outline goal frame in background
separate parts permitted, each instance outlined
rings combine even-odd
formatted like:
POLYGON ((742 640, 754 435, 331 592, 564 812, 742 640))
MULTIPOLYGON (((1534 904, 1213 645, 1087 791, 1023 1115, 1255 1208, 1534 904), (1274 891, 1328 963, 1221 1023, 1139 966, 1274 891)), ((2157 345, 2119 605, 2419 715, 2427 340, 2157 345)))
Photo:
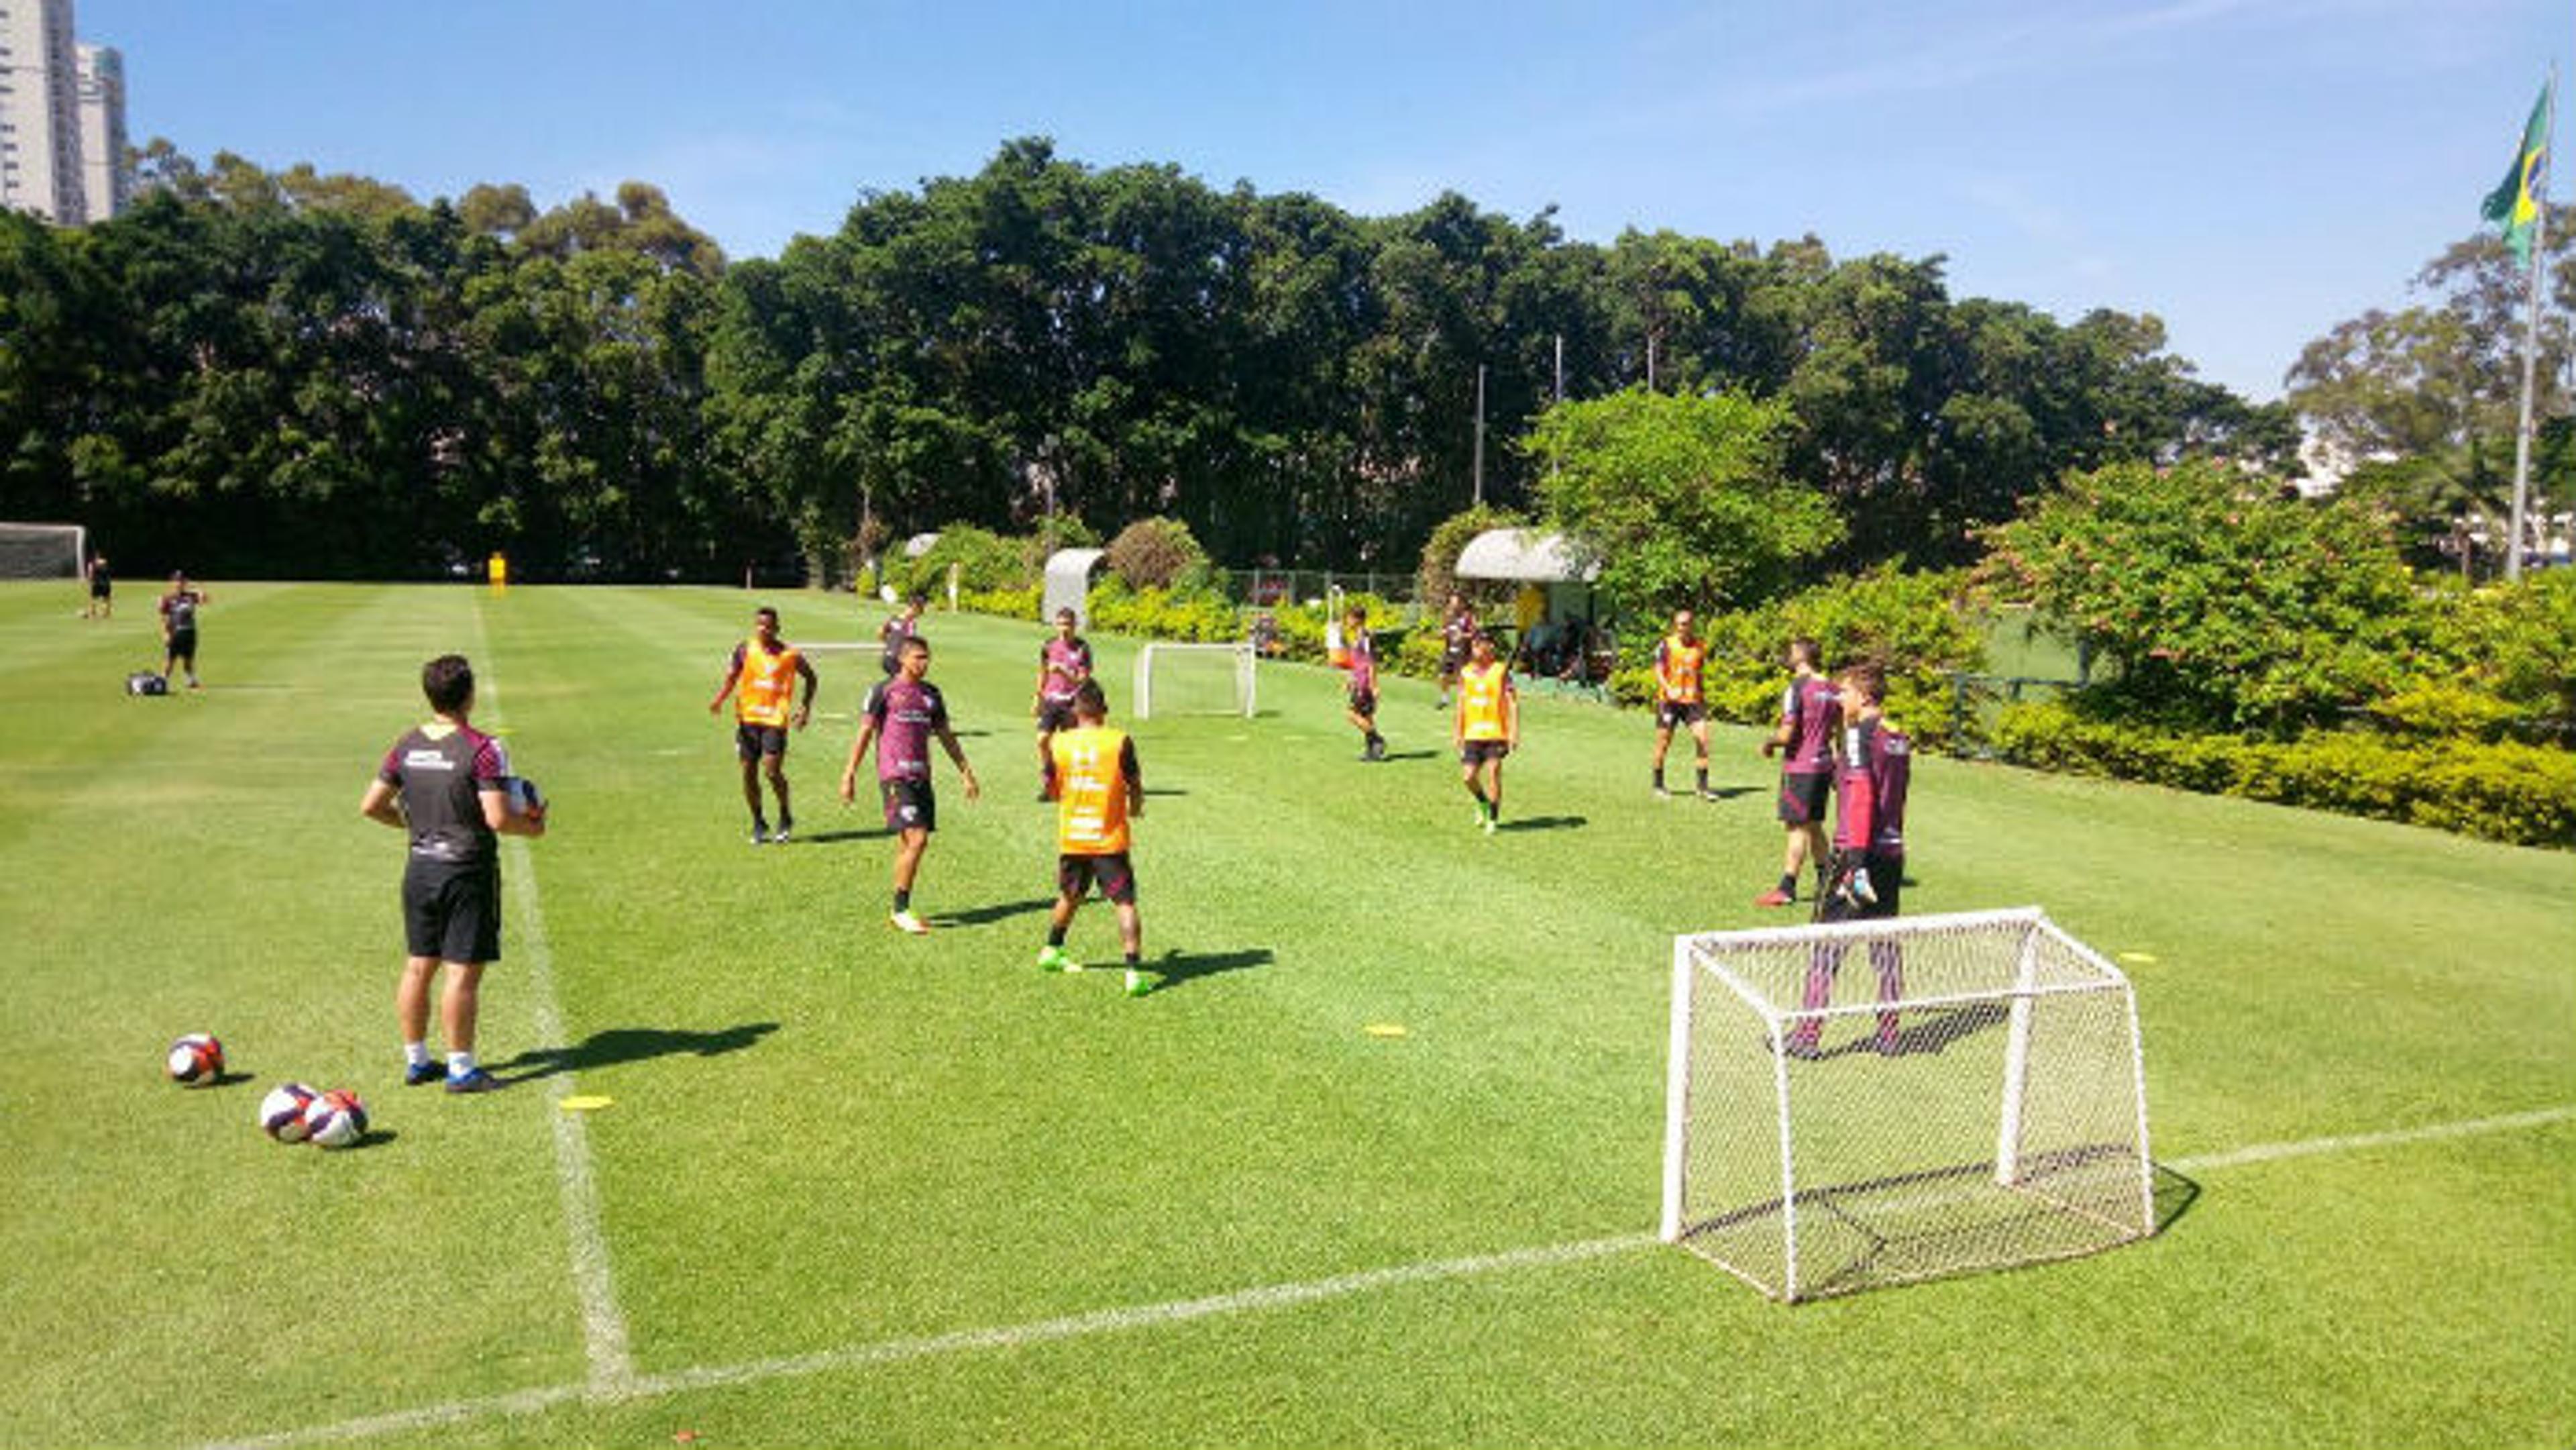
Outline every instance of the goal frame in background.
POLYGON ((1135 664, 1131 714, 1140 721, 1154 718, 1152 691, 1152 668, 1157 655, 1225 654, 1233 656, 1236 706, 1223 714, 1253 718, 1257 711, 1258 652, 1250 640, 1209 643, 1150 641, 1139 647, 1135 664))
MULTIPOLYGON (((1677 936, 1673 947, 1661 1238, 1709 1259, 1769 1296, 1786 1302, 2094 1252, 2154 1235, 2156 1223, 2142 1044, 2134 992, 2124 973, 2031 908, 1677 936), (1832 1093, 1815 1073, 1887 1073, 1898 1106, 1923 1084, 1894 1077, 1912 1070, 1858 1044, 1825 1053, 1810 1044, 1835 1024, 1887 1013, 1918 1022, 1951 1014, 2005 1027, 1993 1095, 1992 1158, 1941 1164, 1893 1162, 1838 1182, 1801 1180, 1801 1080, 1824 1114, 1846 1108, 1851 1077, 1832 1093), (2027 1252, 1991 1251, 1968 1231, 1952 1231, 1959 1262, 1819 1276, 1802 1263, 1802 1208, 1836 1215, 1844 1236, 1875 1237, 1844 1205, 1894 1185, 1910 1185, 1900 1202, 1918 1210, 1949 1196, 2006 1202, 2031 1219, 2085 1223, 2057 1238, 2035 1233, 2027 1252), (2090 1010, 2126 1039, 2093 1054, 2094 1091, 2127 1096, 2130 1110, 2086 1122, 2118 1120, 2130 1142, 2036 1148, 2028 1141, 2034 1056, 2042 1014, 2090 1010), (1800 952, 1832 977, 1847 958, 1887 943, 1894 961, 1907 942, 1950 946, 1949 977, 1963 952, 1976 960, 1968 984, 1944 980, 1927 994, 1877 1001, 1862 970, 1841 1005, 1780 1001, 1800 952), (1695 1134, 1732 1130, 1725 1167, 1758 1169, 1767 1157, 1777 1174, 1754 1196, 1750 1171, 1733 1187, 1744 1203, 1694 1203, 1695 1134), (1703 1051, 1727 1053, 1737 1100, 1714 1107, 1694 1104, 1703 1051), (2088 1203, 2057 1198, 2040 1182, 2081 1163, 2088 1203), (1759 959, 1763 981, 1730 967, 1759 959), (1777 1219, 1777 1252, 1762 1224, 1777 1219), (2134 1158, 2134 1180, 2118 1162, 2123 1154, 2134 1158)), ((1850 1175, 1850 1145, 1837 1141, 1833 1167, 1850 1175)), ((2065 1094, 2068 1084, 2051 1075, 2045 1092, 2065 1094)))
POLYGON ((81 579, 85 576, 89 555, 85 527, 77 524, 34 523, 19 521, 0 521, 0 579, 81 579), (37 559, 52 551, 42 542, 49 537, 59 538, 68 544, 68 568, 58 572, 21 571, 17 566, 18 559, 37 559))

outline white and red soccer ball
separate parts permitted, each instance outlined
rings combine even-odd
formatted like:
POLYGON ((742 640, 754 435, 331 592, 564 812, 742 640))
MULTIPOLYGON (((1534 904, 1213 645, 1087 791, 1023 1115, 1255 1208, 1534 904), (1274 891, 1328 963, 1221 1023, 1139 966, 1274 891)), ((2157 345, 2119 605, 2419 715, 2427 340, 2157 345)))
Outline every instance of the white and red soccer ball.
POLYGON ((320 1096, 316 1090, 302 1083, 288 1082, 271 1089, 262 1099, 258 1118, 263 1131, 277 1141, 290 1144, 305 1141, 308 1131, 306 1115, 320 1096))
POLYGON ((345 1148, 358 1143, 367 1132, 369 1120, 367 1110, 356 1093, 346 1090, 332 1090, 322 1094, 306 1108, 303 1117, 306 1139, 324 1149, 345 1148))
POLYGON ((167 1074, 172 1081, 187 1087, 203 1087, 213 1085, 224 1075, 225 1063, 222 1045, 214 1035, 198 1033, 181 1036, 170 1045, 166 1061, 167 1074))

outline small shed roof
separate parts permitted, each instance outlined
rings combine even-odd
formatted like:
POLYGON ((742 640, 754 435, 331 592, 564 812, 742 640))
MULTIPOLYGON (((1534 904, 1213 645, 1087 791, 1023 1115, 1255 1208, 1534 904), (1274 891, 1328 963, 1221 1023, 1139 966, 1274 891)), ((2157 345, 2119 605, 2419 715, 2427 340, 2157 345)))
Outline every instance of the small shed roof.
POLYGON ((913 535, 906 540, 902 551, 906 558, 917 558, 928 552, 935 544, 940 536, 937 530, 913 535))
POLYGON ((1598 564, 1578 565, 1571 544, 1562 533, 1517 528, 1489 530, 1474 537, 1461 552, 1454 572, 1459 578, 1532 582, 1592 582, 1598 575, 1598 564))

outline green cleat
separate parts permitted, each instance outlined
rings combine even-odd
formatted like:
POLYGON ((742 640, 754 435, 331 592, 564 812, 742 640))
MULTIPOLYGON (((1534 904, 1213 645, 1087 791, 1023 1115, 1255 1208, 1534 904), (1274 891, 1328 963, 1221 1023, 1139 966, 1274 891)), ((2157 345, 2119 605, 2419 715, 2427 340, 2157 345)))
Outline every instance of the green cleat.
POLYGON ((1147 994, 1151 988, 1140 971, 1131 968, 1125 972, 1124 994, 1131 998, 1140 997, 1147 994))
POLYGON ((1037 964, 1044 972, 1079 973, 1084 969, 1063 947, 1050 945, 1041 948, 1037 956, 1037 964))

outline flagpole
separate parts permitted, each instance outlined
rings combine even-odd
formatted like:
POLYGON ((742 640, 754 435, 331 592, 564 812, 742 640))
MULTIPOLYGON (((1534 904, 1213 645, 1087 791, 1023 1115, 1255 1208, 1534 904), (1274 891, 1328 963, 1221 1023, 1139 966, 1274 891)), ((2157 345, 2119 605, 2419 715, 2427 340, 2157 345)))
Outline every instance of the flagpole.
MULTIPOLYGON (((2547 173, 2544 163, 2541 195, 2535 198, 2535 212, 2527 284, 2527 304, 2516 450, 2516 460, 2505 575, 2508 581, 2520 579, 2525 542, 2533 423, 2537 328, 2542 294, 2540 275, 2546 247, 2547 173)), ((2554 150, 2554 128, 2556 67, 2553 62, 2549 85, 2543 156, 2551 156, 2554 150)))

